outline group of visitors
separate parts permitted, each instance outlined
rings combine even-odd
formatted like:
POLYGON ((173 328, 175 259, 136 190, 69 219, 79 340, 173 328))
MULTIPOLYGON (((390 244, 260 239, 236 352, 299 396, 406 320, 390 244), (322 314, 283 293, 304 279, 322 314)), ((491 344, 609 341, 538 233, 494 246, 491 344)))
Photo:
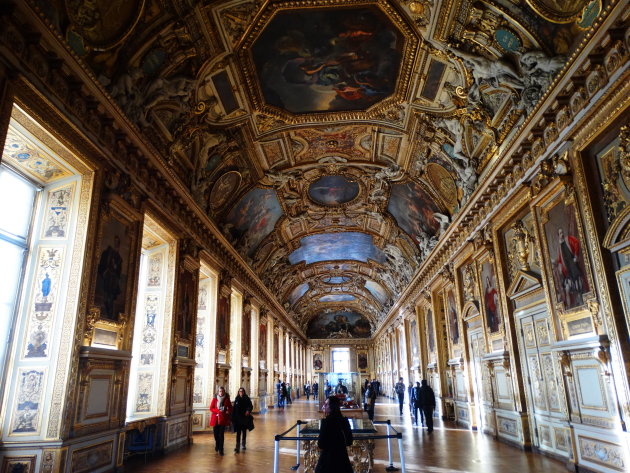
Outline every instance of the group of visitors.
MULTIPOLYGON (((416 382, 416 386, 410 388, 410 410, 414 416, 414 423, 418 425, 418 411, 420 411, 422 427, 426 424, 429 433, 433 432, 433 413, 436 404, 434 392, 425 379, 420 382, 416 382)), ((394 386, 394 391, 397 397, 399 405, 399 410, 401 417, 403 414, 403 408, 406 389, 402 376, 394 386)))
POLYGON ((276 384, 277 398, 278 399, 277 404, 278 408, 284 408, 288 404, 292 404, 292 388, 290 384, 282 381, 279 378, 276 384))
POLYGON ((319 385, 317 381, 314 381, 312 385, 307 381, 303 386, 304 392, 307 398, 307 400, 310 400, 311 393, 314 401, 317 398, 319 389, 319 385))
POLYGON ((226 428, 232 425, 236 434, 236 444, 234 452, 239 453, 241 448, 246 451, 246 441, 247 431, 253 430, 254 426, 252 413, 253 405, 244 388, 240 388, 233 404, 224 387, 220 387, 217 394, 211 402, 210 407, 211 416, 210 425, 212 426, 215 440, 215 451, 224 456, 224 437, 226 428))

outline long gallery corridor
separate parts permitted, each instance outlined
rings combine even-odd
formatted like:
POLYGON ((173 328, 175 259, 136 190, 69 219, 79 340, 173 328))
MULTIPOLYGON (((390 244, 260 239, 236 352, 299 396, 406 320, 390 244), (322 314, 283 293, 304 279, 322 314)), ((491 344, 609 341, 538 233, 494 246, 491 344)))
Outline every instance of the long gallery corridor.
MULTIPOLYGON (((555 472, 630 473, 630 0, 0 0, 0 473, 272 473, 275 437, 299 421, 320 417, 315 402, 299 399, 283 411, 274 406, 285 397, 318 390, 320 407, 332 393, 355 417, 380 394, 375 418, 390 421, 404 433, 407 471, 435 473, 555 472), (216 454, 211 424, 229 425, 220 388, 233 395, 244 389, 233 416, 243 429, 249 411, 257 416, 246 451, 234 454, 235 433, 228 433, 224 457, 216 454), (402 417, 391 399, 406 393, 441 419, 432 433, 412 425, 407 403, 402 417)), ((373 439, 363 439, 351 448, 356 473, 382 473, 389 466, 386 441, 376 441, 374 468, 368 468, 373 439)), ((296 462, 296 444, 286 441, 280 453, 280 472, 289 473, 296 462)), ((317 461, 314 444, 309 441, 302 473, 317 461)), ((356 422, 355 432, 373 432, 372 425, 356 422)))
MULTIPOLYGON (((436 421, 433 434, 428 434, 426 428, 413 426, 407 405, 405 405, 403 418, 398 415, 398 408, 394 401, 382 397, 377 401, 375 420, 391 420, 394 428, 403 432, 406 468, 408 472, 439 473, 512 473, 530 472, 563 473, 567 471, 563 464, 547 457, 523 451, 495 440, 488 436, 457 427, 453 422, 436 421)), ((247 450, 237 454, 233 453, 235 434, 226 434, 224 458, 214 452, 214 439, 212 433, 193 435, 193 444, 163 457, 148 458, 145 465, 142 455, 129 462, 126 471, 139 473, 272 473, 273 467, 274 435, 284 432, 298 419, 302 420, 319 417, 315 401, 306 402, 303 397, 284 409, 272 409, 265 415, 256 417, 255 429, 248 435, 247 450)), ((287 473, 295 463, 295 442, 281 443, 279 473, 287 473)), ((374 472, 384 471, 387 466, 387 446, 383 439, 376 443, 374 472)), ((392 443, 394 466, 400 467, 397 444, 392 443)), ((384 431, 384 426, 379 426, 379 432, 384 431)), ((305 471, 301 467, 298 472, 305 471)))

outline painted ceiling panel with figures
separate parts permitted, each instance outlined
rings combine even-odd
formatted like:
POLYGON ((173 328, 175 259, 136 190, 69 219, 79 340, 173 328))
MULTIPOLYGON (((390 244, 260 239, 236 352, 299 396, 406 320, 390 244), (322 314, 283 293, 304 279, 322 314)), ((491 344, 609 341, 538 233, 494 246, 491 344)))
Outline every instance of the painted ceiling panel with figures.
POLYGON ((564 2, 541 0, 456 0, 444 3, 438 0, 240 0, 184 3, 178 0, 96 0, 86 3, 57 0, 42 7, 43 13, 109 93, 113 101, 169 165, 202 210, 217 224, 231 243, 311 338, 349 338, 370 336, 415 275, 454 217, 471 197, 490 162, 523 121, 606 4, 603 0, 564 2))

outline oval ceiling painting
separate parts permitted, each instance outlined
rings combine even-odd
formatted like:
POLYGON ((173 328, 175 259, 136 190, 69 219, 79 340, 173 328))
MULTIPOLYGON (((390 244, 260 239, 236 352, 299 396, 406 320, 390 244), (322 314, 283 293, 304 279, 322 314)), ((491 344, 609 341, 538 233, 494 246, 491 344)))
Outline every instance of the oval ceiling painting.
POLYGON ((419 184, 413 181, 410 181, 404 184, 393 185, 388 206, 388 210, 396 220, 399 226, 418 244, 422 242, 425 238, 435 235, 439 229, 439 224, 438 220, 434 218, 434 213, 439 212, 439 208, 419 184))
POLYGON ((357 182, 350 180, 343 176, 339 175, 332 175, 328 176, 324 176, 318 179, 311 184, 308 189, 308 193, 310 198, 317 203, 331 206, 344 204, 349 202, 356 198, 359 193, 359 186, 357 182))
POLYGON ((255 42, 252 49, 254 63, 264 100, 267 104, 298 114, 303 113, 364 110, 394 93, 404 45, 404 37, 383 12, 375 6, 338 9, 297 9, 281 12, 275 15, 255 42))
POLYGON ((369 321, 362 315, 353 311, 345 311, 339 310, 329 313, 321 314, 313 318, 309 324, 307 330, 307 337, 317 339, 340 338, 369 338, 371 335, 371 329, 369 321))

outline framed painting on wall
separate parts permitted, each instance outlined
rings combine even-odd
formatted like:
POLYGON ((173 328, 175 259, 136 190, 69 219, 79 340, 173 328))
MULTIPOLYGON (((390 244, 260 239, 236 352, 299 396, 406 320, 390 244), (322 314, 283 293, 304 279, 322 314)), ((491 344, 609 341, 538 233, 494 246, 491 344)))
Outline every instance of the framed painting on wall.
POLYGON ((367 373, 368 369, 368 352, 364 350, 358 350, 357 353, 357 363, 358 371, 362 373, 367 373))
POLYGON ((563 316, 570 314, 577 314, 587 308, 587 302, 593 298, 593 281, 589 261, 586 253, 587 249, 585 237, 579 215, 574 191, 572 187, 561 186, 544 202, 539 205, 539 225, 544 262, 546 273, 551 276, 547 278, 550 297, 558 315, 563 316))
POLYGON ((259 360, 264 361, 267 359, 267 327, 266 323, 259 323, 259 360))
POLYGON ((316 371, 321 371, 324 369, 323 358, 323 353, 321 352, 314 352, 312 356, 313 356, 313 370, 316 371))
POLYGON ((500 331, 501 321, 501 308, 497 281, 493 263, 488 256, 480 263, 480 274, 482 285, 482 305, 485 316, 486 328, 489 333, 496 333, 500 331))
POLYGON ((459 344, 459 329, 457 313, 457 308, 455 300, 455 295, 453 289, 449 289, 447 293, 447 312, 450 337, 452 345, 456 345, 459 344))
POLYGON ((94 306, 98 310, 100 318, 115 322, 128 319, 131 305, 131 297, 136 275, 137 247, 139 228, 139 224, 132 213, 116 201, 111 201, 101 220, 98 235, 96 272, 94 284, 94 306))

